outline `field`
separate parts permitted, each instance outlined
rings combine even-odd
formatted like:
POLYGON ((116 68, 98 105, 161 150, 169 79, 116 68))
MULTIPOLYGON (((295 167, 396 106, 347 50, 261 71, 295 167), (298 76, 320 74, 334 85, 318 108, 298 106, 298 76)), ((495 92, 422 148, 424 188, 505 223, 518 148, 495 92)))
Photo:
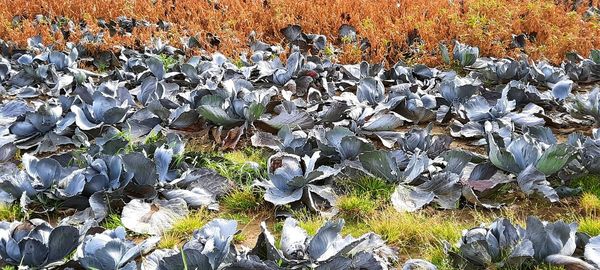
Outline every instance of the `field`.
POLYGON ((521 55, 522 50, 535 60, 547 59, 556 64, 560 63, 568 51, 588 56, 591 49, 600 48, 600 41, 596 38, 600 33, 597 14, 589 11, 589 7, 597 6, 598 2, 594 0, 578 1, 564 1, 558 5, 552 1, 465 0, 457 1, 438 0, 428 1, 352 1, 334 0, 300 1, 278 0, 253 1, 137 0, 114 0, 66 1, 44 0, 27 2, 2 0, 0 4, 0 37, 21 47, 26 46, 29 37, 40 34, 47 45, 52 44, 63 46, 68 42, 80 42, 85 35, 81 27, 94 34, 105 32, 101 42, 87 41, 86 45, 91 50, 113 49, 113 46, 138 46, 150 43, 152 38, 160 38, 174 46, 180 46, 182 37, 194 37, 202 50, 210 52, 219 51, 235 59, 240 53, 248 51, 248 35, 254 30, 256 38, 269 44, 281 44, 285 37, 279 30, 291 24, 299 24, 305 33, 325 34, 330 44, 336 45, 341 63, 355 63, 361 60, 376 62, 384 61, 391 66, 401 59, 408 63, 441 64, 438 49, 440 43, 452 44, 455 39, 467 44, 478 47, 483 55, 497 57, 515 57, 521 55), (103 22, 107 24, 121 16, 153 23, 146 26, 132 27, 130 35, 109 34, 99 23, 103 22), (356 40, 342 40, 338 30, 345 24, 354 27, 358 35, 356 40), (514 47, 512 35, 525 34, 527 46, 523 49, 514 47), (360 42, 364 38, 369 44, 369 49, 362 51, 360 42), (156 25, 159 21, 169 22, 169 29, 156 25), (36 21, 36 15, 45 15, 47 20, 36 21), (67 36, 49 25, 68 31, 67 36))
POLYGON ((466 269, 600 269, 600 37, 600 1, 419 0, 413 1, 166 0, 0 1, 0 269, 466 269))

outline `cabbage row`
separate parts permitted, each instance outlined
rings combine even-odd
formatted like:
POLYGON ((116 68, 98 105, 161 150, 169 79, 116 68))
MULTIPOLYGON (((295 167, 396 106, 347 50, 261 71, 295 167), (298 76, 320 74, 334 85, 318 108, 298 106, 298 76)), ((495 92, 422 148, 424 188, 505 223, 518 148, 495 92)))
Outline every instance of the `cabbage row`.
MULTIPOLYGON (((388 247, 378 235, 369 232, 357 238, 350 236, 343 237, 340 233, 344 224, 343 220, 331 220, 322 225, 314 236, 309 236, 305 230, 298 226, 298 221, 292 218, 286 218, 278 242, 268 229, 264 221, 261 225, 262 231, 253 249, 237 248, 232 243, 234 235, 238 233, 236 220, 214 219, 193 233, 192 237, 179 249, 154 249, 161 237, 155 236, 137 243, 127 239, 127 234, 123 226, 109 231, 98 227, 87 228, 68 225, 69 221, 64 220, 55 227, 40 219, 34 219, 22 222, 0 222, 0 256, 5 264, 25 266, 30 268, 81 267, 89 269, 291 269, 387 269, 397 259, 392 248, 388 247)), ((454 245, 445 242, 445 252, 452 264, 459 269, 524 269, 544 263, 563 266, 569 269, 598 269, 600 265, 600 236, 591 237, 584 233, 577 232, 577 224, 560 221, 549 223, 532 216, 527 219, 526 228, 513 224, 507 219, 499 218, 488 226, 483 226, 464 231, 461 239, 454 245)), ((403 269, 438 269, 435 265, 420 259, 410 259, 404 263, 403 269)))

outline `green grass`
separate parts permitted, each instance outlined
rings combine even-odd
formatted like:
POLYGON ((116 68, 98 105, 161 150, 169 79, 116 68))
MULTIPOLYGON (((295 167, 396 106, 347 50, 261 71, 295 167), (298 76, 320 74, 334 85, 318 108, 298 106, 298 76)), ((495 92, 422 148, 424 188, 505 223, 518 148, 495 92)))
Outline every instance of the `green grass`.
POLYGON ((186 160, 197 167, 204 167, 215 170, 221 175, 235 182, 240 185, 245 186, 252 184, 254 180, 267 179, 267 174, 266 167, 267 155, 259 149, 246 148, 246 149, 234 151, 228 153, 212 152, 190 152, 186 153, 186 160))
POLYGON ((244 212, 253 211, 257 210, 261 205, 262 201, 261 196, 256 195, 252 187, 247 186, 241 188, 235 189, 228 194, 224 197, 222 199, 220 203, 226 210, 236 213, 244 212))
POLYGON ((252 219, 248 214, 244 213, 236 213, 224 212, 218 217, 225 219, 235 220, 240 224, 249 224, 252 219))
POLYGON ((170 249, 178 246, 181 242, 185 241, 185 239, 182 239, 181 236, 177 235, 173 233, 168 232, 161 236, 161 241, 157 244, 157 248, 162 249, 170 249))
POLYGON ((366 176, 355 178, 346 178, 338 179, 336 184, 341 188, 343 192, 348 193, 360 194, 364 196, 368 196, 372 199, 377 200, 388 200, 394 190, 395 186, 380 178, 366 176))
POLYGON ((186 216, 182 218, 175 221, 172 228, 165 232, 160 241, 158 245, 159 248, 172 248, 188 240, 188 239, 196 229, 199 229, 203 226, 214 217, 212 213, 207 210, 203 209, 199 209, 191 212, 186 216))
POLYGON ((305 209, 299 210, 291 210, 290 212, 293 217, 298 221, 298 226, 304 229, 310 235, 315 235, 318 230, 327 220, 323 217, 322 217, 317 214, 309 212, 309 210, 305 209))
POLYGON ((23 212, 21 211, 21 207, 17 204, 6 204, 0 203, 0 221, 12 221, 21 220, 23 217, 23 212))
POLYGON ((337 202, 337 206, 339 210, 341 217, 351 220, 361 220, 370 216, 374 213, 377 208, 376 202, 368 196, 360 196, 356 194, 348 194, 340 197, 337 202))
POLYGON ((112 230, 116 229, 118 227, 123 226, 123 224, 121 218, 118 214, 109 214, 104 220, 101 225, 103 227, 107 229, 112 230))
POLYGON ((240 244, 244 242, 247 238, 246 235, 240 232, 240 233, 235 234, 233 238, 233 242, 236 244, 240 244))
POLYGON ((578 178, 574 180, 571 184, 571 186, 576 187, 580 187, 583 191, 584 192, 592 194, 599 198, 600 198, 600 176, 596 175, 587 175, 578 178))
POLYGON ((585 192, 580 199, 580 203, 581 207, 586 213, 587 214, 595 215, 600 214, 600 198, 595 195, 591 193, 585 192))
POLYGON ((345 220, 346 222, 344 227, 342 230, 342 234, 345 235, 351 235, 354 237, 359 237, 366 233, 370 232, 371 230, 367 224, 361 221, 345 220))
POLYGON ((592 236, 600 235, 600 219, 591 217, 584 217, 578 220, 579 227, 578 230, 580 232, 586 233, 592 236))
POLYGON ((409 255, 422 249, 420 253, 443 240, 453 243, 460 239, 462 230, 468 228, 468 225, 449 216, 444 217, 440 216, 427 216, 417 213, 400 213, 391 207, 377 213, 371 218, 366 221, 370 229, 379 235, 390 244, 398 247, 401 254, 409 255))
POLYGON ((192 212, 186 216, 176 221, 173 226, 169 231, 172 233, 179 235, 190 235, 197 229, 199 229, 212 219, 211 213, 204 209, 200 209, 192 212))
POLYGON ((426 255, 425 259, 426 259, 438 267, 438 270, 451 270, 455 268, 444 250, 443 244, 439 243, 440 244, 430 245, 424 253, 426 255))

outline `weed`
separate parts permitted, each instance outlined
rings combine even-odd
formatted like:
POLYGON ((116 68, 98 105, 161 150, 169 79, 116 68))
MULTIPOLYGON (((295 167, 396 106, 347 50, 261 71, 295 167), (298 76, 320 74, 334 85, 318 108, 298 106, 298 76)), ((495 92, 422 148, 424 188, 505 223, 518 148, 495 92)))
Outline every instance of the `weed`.
POLYGON ((335 51, 334 47, 330 45, 331 46, 326 46, 324 50, 324 55, 328 57, 331 57, 335 55, 335 51))
POLYGON ((158 57, 159 59, 163 64, 165 71, 169 70, 170 69, 176 64, 178 63, 178 60, 173 56, 164 54, 160 54, 158 57))
POLYGON ((449 258, 444 249, 443 244, 439 243, 438 244, 430 245, 423 254, 426 254, 426 259, 438 267, 439 270, 451 270, 455 268, 449 258))
POLYGON ((224 208, 235 213, 240 213, 257 210, 261 204, 261 199, 254 192, 253 188, 249 186, 245 187, 239 188, 232 191, 228 194, 222 199, 221 204, 224 208))
POLYGON ((106 73, 109 67, 109 65, 107 63, 101 62, 97 64, 97 72, 100 73, 106 73))
POLYGON ((240 233, 234 235, 233 240, 234 243, 236 244, 240 244, 244 242, 247 238, 246 235, 240 232, 240 233))
POLYGON ((0 203, 0 221, 12 221, 21 220, 23 217, 23 215, 21 207, 17 204, 8 204, 0 203))
POLYGON ((248 224, 251 220, 252 218, 245 213, 232 213, 226 212, 222 214, 221 213, 220 218, 227 219, 235 220, 240 224, 248 224))
POLYGON ((232 63, 239 69, 242 69, 240 68, 244 67, 244 63, 243 62, 239 57, 237 60, 232 63))
POLYGON ((600 198, 595 195, 591 193, 585 192, 582 196, 580 200, 580 204, 586 214, 595 215, 596 215, 600 214, 600 198))
POLYGON ((366 218, 372 215, 375 211, 377 207, 376 203, 368 196, 360 196, 356 194, 344 195, 339 198, 337 202, 337 206, 339 209, 341 216, 347 219, 357 220, 366 218))
POLYGON ((364 177, 352 178, 345 178, 339 179, 336 183, 344 192, 350 194, 352 193, 357 194, 361 194, 361 196, 367 197, 374 200, 386 200, 390 197, 394 190, 395 186, 391 184, 380 178, 373 177, 369 176, 362 176, 364 177))
POLYGON ((283 221, 278 221, 280 222, 275 222, 273 225, 273 233, 276 234, 280 234, 283 228, 283 221))
POLYGON ((371 18, 366 18, 361 21, 361 28, 368 31, 371 31, 375 30, 375 24, 371 18))
POLYGON ((341 38, 341 41, 344 43, 351 43, 353 41, 351 36, 345 36, 341 38))
POLYGON ((578 178, 573 181, 571 185, 575 187, 579 187, 585 192, 595 195, 596 197, 600 198, 600 176, 596 175, 587 175, 578 178))
POLYGON ((204 209, 199 209, 176 221, 173 225, 173 227, 168 231, 176 235, 182 236, 189 235, 206 224, 211 218, 211 213, 204 209))
POLYGON ((588 234, 592 236, 600 235, 600 220, 596 218, 593 218, 585 217, 578 220, 579 228, 578 232, 583 232, 588 234))
POLYGON ((266 166, 266 160, 265 156, 261 150, 247 148, 247 149, 235 151, 229 153, 209 152, 190 152, 186 153, 186 160, 190 161, 190 163, 198 167, 204 167, 215 170, 221 175, 241 185, 246 186, 252 183, 256 180, 265 179, 267 178, 266 166))
POLYGON ((123 225, 121 218, 118 214, 109 214, 104 220, 101 225, 103 227, 109 230, 113 230, 123 225))
POLYGON ((326 220, 320 216, 310 212, 306 208, 301 210, 292 210, 291 213, 294 218, 298 221, 298 226, 302 228, 310 235, 314 235, 323 224, 326 220))
POLYGON ((159 142, 163 137, 161 132, 150 132, 144 139, 143 145, 144 144, 148 144, 153 145, 159 142))
POLYGON ((162 249, 170 249, 175 247, 179 244, 184 240, 181 236, 173 233, 165 233, 161 238, 160 242, 158 243, 157 248, 162 249))
POLYGON ((466 228, 465 224, 451 218, 444 218, 437 216, 428 217, 421 214, 411 213, 400 213, 391 207, 380 212, 366 222, 374 232, 379 234, 389 243, 400 247, 401 251, 408 253, 415 252, 414 247, 424 248, 437 243, 442 240, 452 243, 456 242, 461 236, 461 231, 466 228))

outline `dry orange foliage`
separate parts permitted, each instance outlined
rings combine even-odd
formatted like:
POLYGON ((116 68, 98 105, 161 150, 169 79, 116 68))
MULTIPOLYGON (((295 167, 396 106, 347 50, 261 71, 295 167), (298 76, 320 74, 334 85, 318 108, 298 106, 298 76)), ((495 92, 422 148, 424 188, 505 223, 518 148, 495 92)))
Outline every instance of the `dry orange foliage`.
POLYGON ((598 5, 598 0, 587 2, 573 12, 571 3, 557 3, 545 0, 328 0, 166 0, 0 0, 0 38, 13 42, 18 46, 26 46, 27 37, 40 34, 46 41, 60 46, 66 42, 79 40, 79 33, 72 34, 68 41, 63 39, 61 34, 52 34, 48 26, 35 23, 33 19, 39 13, 50 17, 63 16, 78 22, 84 22, 95 32, 102 30, 97 25, 97 19, 113 19, 119 16, 124 16, 156 22, 161 19, 174 24, 168 33, 154 28, 145 29, 137 28, 131 36, 105 36, 105 44, 91 46, 97 49, 106 49, 115 45, 138 46, 149 42, 151 37, 159 37, 178 47, 182 36, 198 36, 208 52, 218 50, 234 58, 241 52, 248 50, 247 42, 249 33, 254 30, 260 40, 270 43, 283 43, 283 37, 279 30, 289 24, 300 24, 305 33, 325 34, 330 42, 343 49, 338 59, 343 62, 353 62, 365 58, 370 61, 383 61, 393 63, 399 60, 439 65, 438 43, 443 42, 449 44, 455 39, 480 48, 482 55, 501 57, 519 55, 518 50, 510 49, 511 35, 520 33, 535 34, 535 41, 528 41, 525 52, 535 59, 545 58, 555 63, 560 62, 567 52, 574 51, 587 56, 592 48, 600 48, 600 26, 597 20, 586 21, 581 17, 588 5, 598 5), (354 26, 360 37, 368 38, 372 46, 366 55, 362 55, 356 44, 343 44, 337 37, 338 29, 344 23, 354 26), (412 47, 419 52, 405 59, 408 50, 407 39, 409 33, 417 33, 423 42, 412 47), (208 33, 218 36, 221 42, 218 47, 212 47, 204 40, 208 33), (18 24, 12 23, 15 16, 25 18, 18 24))

